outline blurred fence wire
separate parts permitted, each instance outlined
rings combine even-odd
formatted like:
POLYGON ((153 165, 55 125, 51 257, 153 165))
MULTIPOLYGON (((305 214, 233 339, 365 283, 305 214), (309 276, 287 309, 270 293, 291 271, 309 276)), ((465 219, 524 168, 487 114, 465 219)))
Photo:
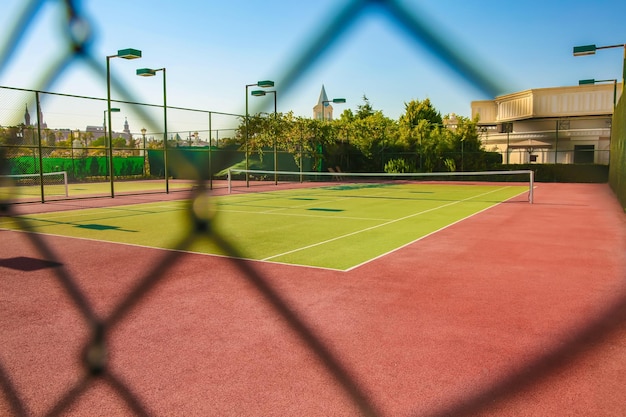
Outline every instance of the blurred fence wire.
MULTIPOLYGON (((217 234, 211 228, 211 219, 196 208, 208 206, 206 176, 197 173, 198 184, 192 191, 188 212, 193 225, 188 235, 175 245, 176 250, 168 252, 144 274, 140 281, 106 317, 100 317, 70 271, 62 265, 54 268, 56 278, 81 314, 88 326, 90 335, 82 353, 84 371, 81 378, 62 395, 44 415, 50 416, 63 415, 81 396, 88 395, 89 387, 97 380, 106 383, 126 404, 135 415, 149 415, 149 404, 143 404, 134 387, 130 386, 107 365, 107 337, 114 328, 120 324, 149 291, 162 281, 181 258, 183 252, 197 239, 211 239, 230 255, 245 279, 252 284, 268 303, 315 354, 364 416, 376 416, 385 414, 355 381, 350 372, 316 333, 312 326, 298 315, 277 289, 273 288, 266 277, 249 263, 238 261, 242 257, 235 242, 217 234)), ((434 30, 413 11, 394 0, 351 0, 340 6, 297 59, 287 65, 288 69, 280 80, 281 86, 287 91, 309 66, 313 65, 320 55, 339 39, 347 28, 367 13, 380 13, 401 29, 409 39, 428 49, 439 59, 487 96, 494 97, 504 91, 496 80, 434 30)), ((561 366, 564 353, 571 355, 579 352, 582 341, 602 337, 617 327, 624 315, 624 304, 619 304, 611 311, 614 321, 600 320, 572 340, 571 344, 549 354, 526 366, 522 372, 503 381, 499 386, 456 404, 446 404, 432 415, 469 415, 489 405, 494 398, 503 397, 524 388, 549 374, 561 366)), ((86 64, 104 80, 107 73, 100 56, 93 56, 91 24, 90 19, 84 14, 79 0, 56 1, 56 6, 64 8, 67 47, 65 53, 47 67, 32 89, 45 91, 69 68, 78 61, 86 64)), ((15 16, 13 27, 5 30, 6 42, 0 51, 0 73, 11 61, 28 31, 37 23, 37 17, 46 0, 31 0, 26 2, 19 16, 15 16)), ((0 362, 0 386, 14 416, 28 416, 30 408, 13 378, 10 364, 0 362)), ((26 236, 44 259, 62 261, 64 255, 54 250, 43 235, 30 233, 26 236)), ((117 80, 112 79, 113 88, 125 101, 133 102, 133 98, 126 87, 117 80)), ((18 214, 16 207, 6 200, 1 202, 2 216, 13 216, 18 214)), ((136 111, 158 128, 153 115, 147 107, 137 106, 136 111)), ((6 169, 7 150, 3 149, 1 162, 6 169)), ((27 222, 16 216, 17 222, 27 222)))

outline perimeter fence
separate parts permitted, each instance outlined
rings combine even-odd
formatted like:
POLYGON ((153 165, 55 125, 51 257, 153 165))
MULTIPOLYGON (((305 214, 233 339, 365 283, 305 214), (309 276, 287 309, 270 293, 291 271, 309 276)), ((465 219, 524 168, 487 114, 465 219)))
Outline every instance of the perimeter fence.
MULTIPOLYGON (((228 168, 286 171, 401 172, 424 172, 428 164, 433 171, 478 171, 519 169, 518 163, 503 164, 503 156, 496 152, 461 150, 442 153, 439 159, 427 158, 420 152, 406 152, 384 145, 379 150, 368 156, 343 140, 324 146, 310 133, 299 127, 301 143, 286 151, 281 144, 274 147, 256 147, 245 155, 243 115, 170 106, 165 112, 171 125, 184 126, 186 130, 166 129, 164 106, 127 101, 112 100, 111 116, 105 99, 0 86, 0 146, 6 157, 3 172, 14 180, 21 194, 15 201, 20 202, 45 201, 58 199, 188 190, 192 186, 189 181, 205 179, 209 189, 222 186, 228 168), (58 185, 63 178, 73 185, 68 192, 60 193, 58 185), (48 124, 46 113, 55 115, 53 124, 48 124), (108 115, 111 119, 112 129, 107 129, 108 115)), ((591 163, 596 160, 608 158, 608 151, 588 150, 575 155, 572 151, 558 151, 558 158, 565 160, 574 156, 592 162, 585 164, 546 164, 557 157, 542 153, 540 162, 524 164, 537 172, 537 181, 606 182, 608 165, 591 163)), ((507 161, 526 161, 530 153, 517 148, 507 155, 507 161)))
POLYGON ((3 174, 17 178, 16 183, 28 187, 19 187, 21 198, 14 200, 20 202, 43 201, 69 197, 84 197, 84 193, 64 196, 58 194, 54 177, 46 177, 42 174, 65 172, 70 183, 111 185, 108 187, 90 187, 90 196, 189 190, 189 186, 170 187, 169 180, 208 180, 209 190, 214 187, 213 179, 225 179, 225 171, 232 166, 244 167, 248 158, 249 168, 268 169, 274 166, 284 170, 313 170, 321 157, 306 148, 297 154, 280 149, 269 148, 246 155, 241 136, 242 115, 213 111, 167 106, 167 115, 170 125, 184 126, 187 130, 164 129, 163 106, 126 101, 112 100, 112 130, 107 130, 107 103, 105 99, 7 87, 0 87, 0 100, 3 104, 0 114, 0 149, 4 153, 3 174), (57 115, 55 127, 47 124, 45 112, 57 115), (26 183, 19 178, 29 178, 26 183), (33 183, 39 177, 39 183, 33 183))
POLYGON ((617 196, 623 208, 626 212, 626 100, 620 99, 614 113, 612 128, 612 137, 610 153, 609 176, 609 184, 617 196))
MULTIPOLYGON (((159 155, 165 165, 158 106, 136 104, 122 87, 119 92, 126 100, 114 102, 128 122, 128 128, 120 128, 121 120, 114 116, 116 136, 125 142, 107 143, 113 157, 108 161, 102 147, 93 144, 103 137, 107 109, 102 100, 2 88, 0 101, 12 104, 10 114, 0 115, 13 120, 5 124, 8 142, 0 148, 3 175, 18 171, 65 170, 75 179, 97 179, 105 183, 115 178, 154 176, 160 179, 166 174, 159 167, 159 155), (85 126, 84 130, 58 127, 62 133, 53 135, 43 123, 46 115, 41 111, 66 104, 76 100, 85 111, 72 115, 73 126, 85 126), (36 128, 26 120, 26 107, 17 117, 14 111, 25 103, 31 103, 27 112, 38 114, 36 128)), ((189 235, 174 245, 177 250, 165 253, 145 274, 138 284, 129 290, 122 302, 105 317, 100 317, 79 285, 74 273, 64 266, 64 254, 54 251, 46 235, 31 233, 25 234, 39 255, 55 265, 54 276, 86 321, 89 335, 81 350, 79 379, 44 413, 48 416, 64 415, 82 396, 96 395, 90 388, 95 380, 106 384, 135 415, 149 415, 150 405, 142 403, 135 387, 131 387, 110 368, 107 361, 108 337, 112 329, 129 316, 129 312, 160 282, 166 279, 173 266, 182 261, 182 252, 196 240, 209 238, 231 256, 242 277, 262 295, 268 304, 317 357, 363 415, 384 415, 353 377, 346 367, 307 321, 290 308, 283 295, 270 284, 266 276, 249 263, 243 262, 236 243, 212 231, 211 219, 190 208, 188 214, 193 226, 189 235)), ((500 89, 493 83, 490 69, 481 69, 418 17, 414 11, 393 0, 354 0, 337 7, 336 13, 314 32, 312 43, 295 62, 286 65, 288 71, 280 81, 283 88, 289 89, 309 65, 341 35, 342 31, 366 12, 384 10, 386 16, 411 39, 428 48, 451 68, 490 96, 496 96, 500 89)), ((467 415, 487 408, 497 399, 509 396, 543 380, 559 369, 564 357, 576 356, 587 339, 598 339, 615 329, 611 316, 597 321, 595 327, 585 329, 568 344, 520 368, 520 373, 511 376, 499 385, 463 399, 462 403, 444 404, 431 415, 467 415)), ((48 69, 43 89, 75 63, 83 61, 105 73, 87 39, 78 38, 76 25, 90 25, 89 18, 81 13, 80 0, 54 3, 65 8, 66 25, 69 29, 67 51, 72 51, 48 69)), ((22 391, 14 364, 7 363, 0 351, 0 386, 10 413, 16 416, 27 416, 31 407, 22 391)), ((37 26, 37 15, 44 1, 28 0, 7 36, 8 41, 0 52, 0 68, 9 62, 13 52, 25 39, 25 29, 37 26)), ((209 149, 221 150, 215 128, 207 126, 214 116, 233 124, 239 115, 199 113, 198 122, 188 122, 188 131, 178 133, 181 142, 207 140, 209 149)), ((169 162, 173 171, 185 172, 187 177, 194 178, 195 184, 189 195, 193 207, 206 206, 207 177, 174 152, 169 162)), ((624 121, 615 124, 621 139, 611 150, 611 182, 624 202, 625 155, 624 150, 624 121)), ((2 216, 10 216, 27 227, 26 221, 19 216, 19 207, 10 203, 10 196, 2 194, 2 216)), ((230 136, 235 126, 227 124, 219 130, 222 139, 230 136)), ((190 116, 195 111, 171 109, 173 118, 178 110, 181 116, 190 116)), ((622 114, 626 104, 622 101, 619 108, 622 114)))

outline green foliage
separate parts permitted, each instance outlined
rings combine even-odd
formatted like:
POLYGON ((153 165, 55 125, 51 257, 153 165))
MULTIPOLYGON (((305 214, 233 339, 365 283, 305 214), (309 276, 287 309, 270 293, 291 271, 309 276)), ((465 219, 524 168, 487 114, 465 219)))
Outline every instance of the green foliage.
POLYGON ((389 173, 407 173, 416 172, 416 168, 414 163, 409 162, 403 158, 398 158, 396 159, 391 159, 385 163, 384 172, 389 173))
POLYGON ((412 125, 416 125, 421 121, 426 121, 430 125, 441 125, 443 122, 441 115, 433 106, 428 98, 422 101, 414 100, 405 104, 405 114, 400 117, 399 122, 412 125))
POLYGON ((356 118, 359 119, 365 119, 374 114, 374 111, 368 99, 364 94, 362 98, 364 103, 365 104, 359 105, 357 107, 357 111, 356 118))
POLYGON ((264 153, 276 146, 277 150, 291 153, 297 165, 301 166, 302 157, 312 157, 317 168, 338 167, 345 172, 378 172, 394 170, 425 172, 459 170, 483 170, 496 163, 483 148, 476 127, 477 121, 455 115, 443 117, 433 106, 429 99, 412 101, 405 104, 405 113, 396 121, 385 116, 383 112, 374 108, 365 94, 362 104, 358 104, 356 113, 346 108, 337 119, 325 121, 293 116, 293 112, 249 116, 247 137, 244 117, 232 142, 238 143, 240 151, 247 148, 249 155, 255 154, 262 158, 264 153))
POLYGON ((126 140, 125 138, 119 137, 118 138, 114 138, 112 139, 112 143, 114 148, 123 148, 127 147, 126 140))

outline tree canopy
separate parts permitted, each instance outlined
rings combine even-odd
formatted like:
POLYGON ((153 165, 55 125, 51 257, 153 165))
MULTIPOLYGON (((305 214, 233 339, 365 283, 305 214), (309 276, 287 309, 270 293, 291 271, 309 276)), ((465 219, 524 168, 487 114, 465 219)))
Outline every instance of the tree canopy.
POLYGON ((405 103, 405 112, 396 120, 386 117, 381 110, 377 110, 364 94, 362 103, 357 105, 356 112, 346 108, 335 120, 318 120, 294 116, 294 112, 249 116, 247 137, 245 123, 241 123, 235 140, 251 154, 262 156, 275 146, 278 151, 292 154, 298 165, 304 155, 314 159, 313 165, 321 169, 325 166, 349 172, 424 172, 486 169, 494 158, 484 150, 476 127, 477 121, 453 114, 444 116, 436 109, 428 98, 405 103))

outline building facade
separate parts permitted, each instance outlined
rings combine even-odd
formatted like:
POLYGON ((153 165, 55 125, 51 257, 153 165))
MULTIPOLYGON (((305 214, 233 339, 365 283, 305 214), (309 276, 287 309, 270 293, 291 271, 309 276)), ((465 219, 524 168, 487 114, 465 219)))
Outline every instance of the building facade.
POLYGON ((620 97, 622 89, 621 83, 614 82, 609 84, 591 84, 563 87, 533 89, 500 96, 492 100, 475 101, 471 103, 472 118, 478 117, 478 126, 482 141, 486 150, 500 152, 504 164, 551 163, 585 163, 608 164, 611 129, 611 124, 614 108, 620 97))

